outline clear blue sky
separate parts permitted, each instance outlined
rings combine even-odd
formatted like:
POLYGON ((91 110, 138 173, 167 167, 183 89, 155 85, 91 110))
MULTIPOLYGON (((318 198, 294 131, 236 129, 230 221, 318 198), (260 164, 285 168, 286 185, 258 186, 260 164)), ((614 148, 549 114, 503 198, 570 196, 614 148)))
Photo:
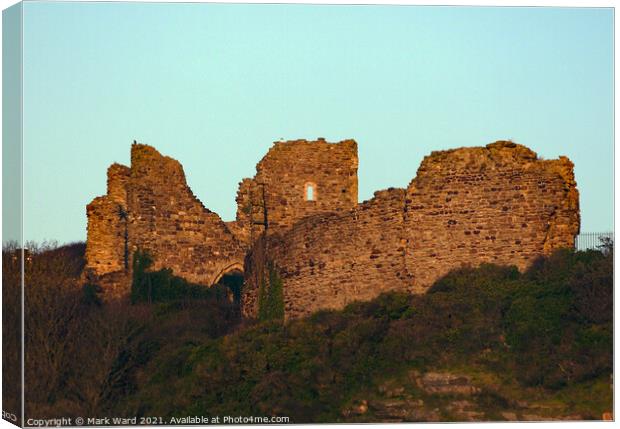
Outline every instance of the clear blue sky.
POLYGON ((433 150, 482 145, 500 139, 510 139, 528 146, 547 159, 567 154, 574 162, 581 199, 582 231, 601 231, 613 229, 613 9, 439 7, 104 3, 26 3, 24 7, 24 140, 25 240, 83 241, 86 236, 85 204, 106 191, 106 168, 113 162, 128 164, 132 139, 149 144, 182 162, 190 186, 203 203, 226 220, 233 220, 238 181, 254 175, 256 164, 275 140, 324 137, 331 141, 353 137, 359 144, 360 201, 371 197, 374 191, 392 186, 405 187, 414 176, 422 158, 433 150))

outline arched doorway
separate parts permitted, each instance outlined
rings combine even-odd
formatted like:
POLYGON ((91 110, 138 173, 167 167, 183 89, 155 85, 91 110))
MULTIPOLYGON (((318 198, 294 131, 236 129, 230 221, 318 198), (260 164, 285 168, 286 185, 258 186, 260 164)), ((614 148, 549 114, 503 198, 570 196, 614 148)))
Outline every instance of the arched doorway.
POLYGON ((215 278, 213 285, 220 285, 229 289, 232 294, 232 300, 235 304, 239 305, 241 301, 241 295, 244 281, 243 272, 243 265, 239 263, 234 263, 220 271, 220 272, 215 278))

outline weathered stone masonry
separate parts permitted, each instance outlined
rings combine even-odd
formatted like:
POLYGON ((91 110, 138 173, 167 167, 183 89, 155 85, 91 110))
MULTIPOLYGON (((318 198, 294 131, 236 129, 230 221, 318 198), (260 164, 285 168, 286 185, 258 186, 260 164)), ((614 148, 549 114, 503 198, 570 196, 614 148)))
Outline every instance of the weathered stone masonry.
POLYGON ((257 292, 264 269, 266 258, 274 262, 284 282, 285 313, 288 318, 309 314, 320 309, 338 309, 355 300, 370 300, 382 292, 390 290, 412 290, 413 283, 405 268, 405 246, 403 228, 403 211, 405 192, 401 188, 376 192, 374 198, 346 212, 319 214, 300 221, 284 234, 273 234, 256 244, 246 260, 246 284, 244 292, 243 312, 248 316, 256 316, 258 309, 257 292))
POLYGON ((574 238, 579 231, 578 194, 573 174, 573 164, 565 157, 549 161, 540 160, 532 150, 511 142, 496 142, 485 147, 465 148, 433 153, 424 159, 415 178, 406 189, 392 189, 375 193, 375 197, 346 212, 317 215, 302 219, 285 232, 268 234, 266 240, 256 244, 246 260, 246 280, 243 305, 244 315, 251 317, 257 314, 257 294, 266 258, 275 263, 284 282, 285 309, 287 317, 304 316, 319 309, 342 308, 347 302, 372 299, 382 292, 391 289, 422 293, 437 279, 453 269, 466 265, 475 266, 485 262, 516 266, 523 270, 537 257, 560 247, 574 247, 574 238))
POLYGON ((561 247, 572 247, 579 228, 578 194, 573 174, 573 164, 565 157, 552 161, 539 160, 533 151, 511 142, 498 142, 482 147, 435 152, 425 158, 408 188, 377 191, 373 199, 357 205, 357 146, 353 139, 334 144, 322 140, 277 142, 258 164, 256 177, 241 180, 237 197, 237 220, 226 223, 199 202, 187 186, 181 164, 145 145, 132 145, 131 169, 115 164, 108 170, 108 195, 96 198, 87 208, 88 219, 87 267, 103 278, 127 271, 127 255, 140 248, 154 255, 155 268, 168 267, 189 280, 210 286, 224 273, 232 269, 244 270, 245 280, 241 307, 245 316, 256 317, 258 289, 268 263, 273 263, 283 281, 286 318, 302 316, 320 309, 339 309, 351 301, 372 299, 385 290, 401 290, 422 294, 435 280, 453 268, 489 262, 514 265, 524 270, 536 257, 561 247))
POLYGON ((89 268, 100 274, 123 271, 128 263, 126 259, 127 209, 127 196, 126 187, 130 174, 130 169, 119 164, 113 164, 108 168, 107 177, 107 195, 95 198, 87 207, 88 225, 86 255, 89 268))
POLYGON ((276 142, 257 166, 257 173, 253 179, 245 179, 240 183, 237 199, 237 219, 234 228, 240 236, 240 240, 249 245, 264 231, 265 221, 271 233, 286 231, 298 221, 313 214, 351 210, 357 205, 358 195, 357 166, 358 168, 357 145, 354 140, 346 140, 333 145, 320 138, 318 141, 299 140, 286 142, 276 142), (308 187, 312 187, 314 199, 308 200, 308 187))
POLYGON ((494 263, 502 265, 515 265, 522 270, 528 267, 534 258, 560 247, 574 247, 574 238, 579 229, 578 195, 573 174, 573 164, 565 157, 549 161, 539 160, 533 151, 511 142, 498 142, 482 148, 465 148, 434 153, 424 159, 415 177, 407 189, 405 224, 406 238, 408 245, 405 259, 407 270, 414 278, 416 286, 422 290, 451 269, 467 264, 494 263))
MULTIPOLYGON (((102 276, 130 269, 125 263, 125 248, 129 259, 135 250, 140 249, 149 253, 154 259, 153 269, 171 268, 175 274, 182 276, 190 281, 208 285, 215 283, 222 274, 233 268, 242 269, 244 254, 242 246, 219 216, 205 208, 187 186, 183 169, 178 161, 161 155, 149 145, 133 144, 131 151, 131 168, 114 165, 108 171, 108 194, 95 199, 88 207, 87 267, 97 275, 102 276), (119 171, 123 173, 122 179, 118 179, 119 171)), ((128 284, 124 292, 128 292, 128 284)))

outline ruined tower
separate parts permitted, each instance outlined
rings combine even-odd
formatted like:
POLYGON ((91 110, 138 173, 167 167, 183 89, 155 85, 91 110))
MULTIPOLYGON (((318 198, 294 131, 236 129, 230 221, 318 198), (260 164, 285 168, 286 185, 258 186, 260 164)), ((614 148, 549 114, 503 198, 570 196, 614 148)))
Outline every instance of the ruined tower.
POLYGON ((530 148, 507 141, 499 141, 483 147, 471 147, 435 152, 425 158, 407 189, 392 189, 376 192, 374 197, 348 210, 314 215, 298 221, 290 228, 266 239, 251 250, 246 261, 246 282, 243 301, 244 315, 254 317, 258 310, 257 294, 267 261, 275 265, 284 284, 284 298, 286 317, 304 316, 320 309, 338 309, 355 300, 370 300, 385 291, 394 290, 423 293, 440 277, 452 270, 466 265, 474 267, 484 263, 516 266, 523 271, 538 257, 563 247, 572 247, 579 230, 579 204, 572 162, 565 157, 554 160, 541 160, 530 148))
POLYGON ((247 317, 257 316, 259 289, 267 266, 274 267, 282 281, 286 318, 304 316, 321 309, 339 309, 353 301, 371 299, 390 289, 422 294, 439 278, 455 268, 491 263, 527 269, 536 258, 563 247, 572 247, 579 230, 579 197, 570 160, 564 156, 554 160, 541 160, 530 148, 508 141, 500 141, 481 147, 471 147, 435 152, 424 158, 408 188, 376 191, 373 198, 358 205, 357 144, 352 140, 330 143, 320 139, 276 142, 257 165, 255 177, 241 180, 237 196, 237 213, 235 221, 225 222, 201 203, 188 188, 181 163, 142 143, 131 146, 131 167, 114 164, 108 169, 108 194, 94 199, 88 206, 87 268, 114 295, 128 295, 131 254, 139 249, 148 252, 154 259, 153 269, 171 268, 176 275, 209 287, 231 270, 243 272, 242 313, 247 317))
POLYGON ((350 210, 358 204, 358 187, 357 170, 358 166, 357 145, 354 140, 346 140, 336 143, 330 143, 320 138, 315 141, 300 140, 274 143, 270 150, 257 165, 255 178, 245 179, 240 183, 237 198, 237 214, 236 223, 233 227, 243 242, 249 245, 267 228, 269 233, 276 233, 288 230, 298 221, 315 214, 350 210))
MULTIPOLYGON (((153 259, 153 269, 171 268, 175 274, 197 283, 211 285, 229 270, 242 268, 244 256, 243 248, 235 236, 217 214, 205 208, 187 185, 183 169, 178 161, 164 156, 148 145, 134 144, 131 148, 131 168, 115 164, 108 169, 108 194, 97 198, 87 206, 88 230, 86 257, 88 269, 101 278, 128 271, 131 257, 138 249, 149 253, 153 259)), ((118 293, 128 293, 128 284, 118 293)))

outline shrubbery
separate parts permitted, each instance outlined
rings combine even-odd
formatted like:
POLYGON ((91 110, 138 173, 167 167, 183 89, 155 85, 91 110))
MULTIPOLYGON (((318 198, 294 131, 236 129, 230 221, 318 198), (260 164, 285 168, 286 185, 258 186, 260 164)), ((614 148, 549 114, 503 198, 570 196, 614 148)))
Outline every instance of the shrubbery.
MULTIPOLYGON (((41 416, 48 418, 64 416, 93 415, 102 409, 102 397, 107 388, 110 368, 124 346, 132 330, 130 317, 140 317, 144 312, 137 308, 128 311, 125 305, 115 302, 102 307, 97 297, 95 285, 88 285, 82 289, 79 279, 84 263, 84 243, 77 243, 60 247, 53 243, 28 243, 24 269, 24 284, 25 410, 27 416, 41 416)), ((3 305, 10 318, 4 318, 3 333, 7 359, 3 360, 4 386, 17 390, 12 392, 7 389, 5 399, 6 405, 14 409, 11 402, 18 398, 20 366, 13 358, 21 347, 19 342, 13 341, 15 334, 20 335, 19 320, 14 317, 21 309, 21 287, 20 283, 21 251, 15 244, 3 247, 3 305)))
MULTIPOLYGON (((177 351, 187 344, 198 344, 228 333, 239 323, 239 310, 229 299, 229 293, 223 285, 213 288, 189 284, 182 279, 172 276, 171 271, 147 272, 150 262, 148 258, 137 256, 133 293, 133 305, 123 300, 103 303, 100 296, 101 288, 94 283, 80 284, 80 275, 84 264, 84 242, 59 247, 55 243, 29 244, 25 268, 25 405, 26 415, 44 418, 86 416, 101 416, 117 399, 115 395, 120 391, 125 393, 134 392, 136 372, 154 358, 168 359, 167 351, 177 351)), ((3 369, 7 409, 20 411, 19 396, 21 333, 19 326, 21 317, 21 250, 14 244, 3 247, 3 354, 3 369)))
MULTIPOLYGON (((26 379, 29 384, 27 412, 45 417, 80 415, 176 415, 289 415, 293 422, 339 421, 342 406, 356 393, 409 369, 426 370, 466 366, 479 368, 516 382, 522 390, 530 386, 552 392, 572 392, 574 387, 610 377, 612 370, 613 249, 609 246, 600 251, 559 251, 536 262, 525 274, 513 268, 490 265, 453 271, 435 283, 427 294, 414 296, 396 292, 384 294, 369 302, 354 302, 341 311, 321 311, 311 316, 283 324, 283 285, 272 266, 261 293, 260 321, 239 323, 239 315, 224 286, 209 290, 174 276, 170 270, 148 271, 151 263, 147 255, 137 254, 134 260, 132 299, 135 304, 102 304, 97 298, 97 285, 80 288, 77 277, 83 260, 62 249, 41 250, 27 270, 27 344, 26 379)), ((16 288, 19 277, 11 274, 11 252, 4 251, 4 287, 16 288)))
POLYGON ((210 287, 190 283, 180 277, 173 275, 172 270, 166 268, 156 271, 147 271, 152 265, 152 258, 146 252, 136 251, 133 257, 133 275, 131 289, 131 303, 143 302, 152 303, 186 300, 211 300, 229 308, 234 293, 224 285, 217 285, 210 287))
POLYGON ((407 369, 429 370, 435 368, 475 366, 516 381, 523 387, 536 386, 553 391, 610 375, 612 370, 612 312, 613 256, 611 250, 582 252, 560 251, 536 262, 530 270, 522 274, 514 268, 485 265, 475 269, 456 270, 441 279, 424 295, 412 296, 402 293, 383 294, 371 302, 356 302, 339 311, 321 311, 307 318, 293 321, 284 325, 270 320, 246 328, 226 337, 189 345, 163 359, 147 363, 144 370, 149 375, 133 394, 118 400, 113 412, 129 414, 140 412, 157 415, 214 414, 246 415, 279 414, 292 416, 295 422, 338 421, 343 403, 356 392, 391 374, 407 369), (178 370, 171 376, 170 367, 175 361, 178 370))

